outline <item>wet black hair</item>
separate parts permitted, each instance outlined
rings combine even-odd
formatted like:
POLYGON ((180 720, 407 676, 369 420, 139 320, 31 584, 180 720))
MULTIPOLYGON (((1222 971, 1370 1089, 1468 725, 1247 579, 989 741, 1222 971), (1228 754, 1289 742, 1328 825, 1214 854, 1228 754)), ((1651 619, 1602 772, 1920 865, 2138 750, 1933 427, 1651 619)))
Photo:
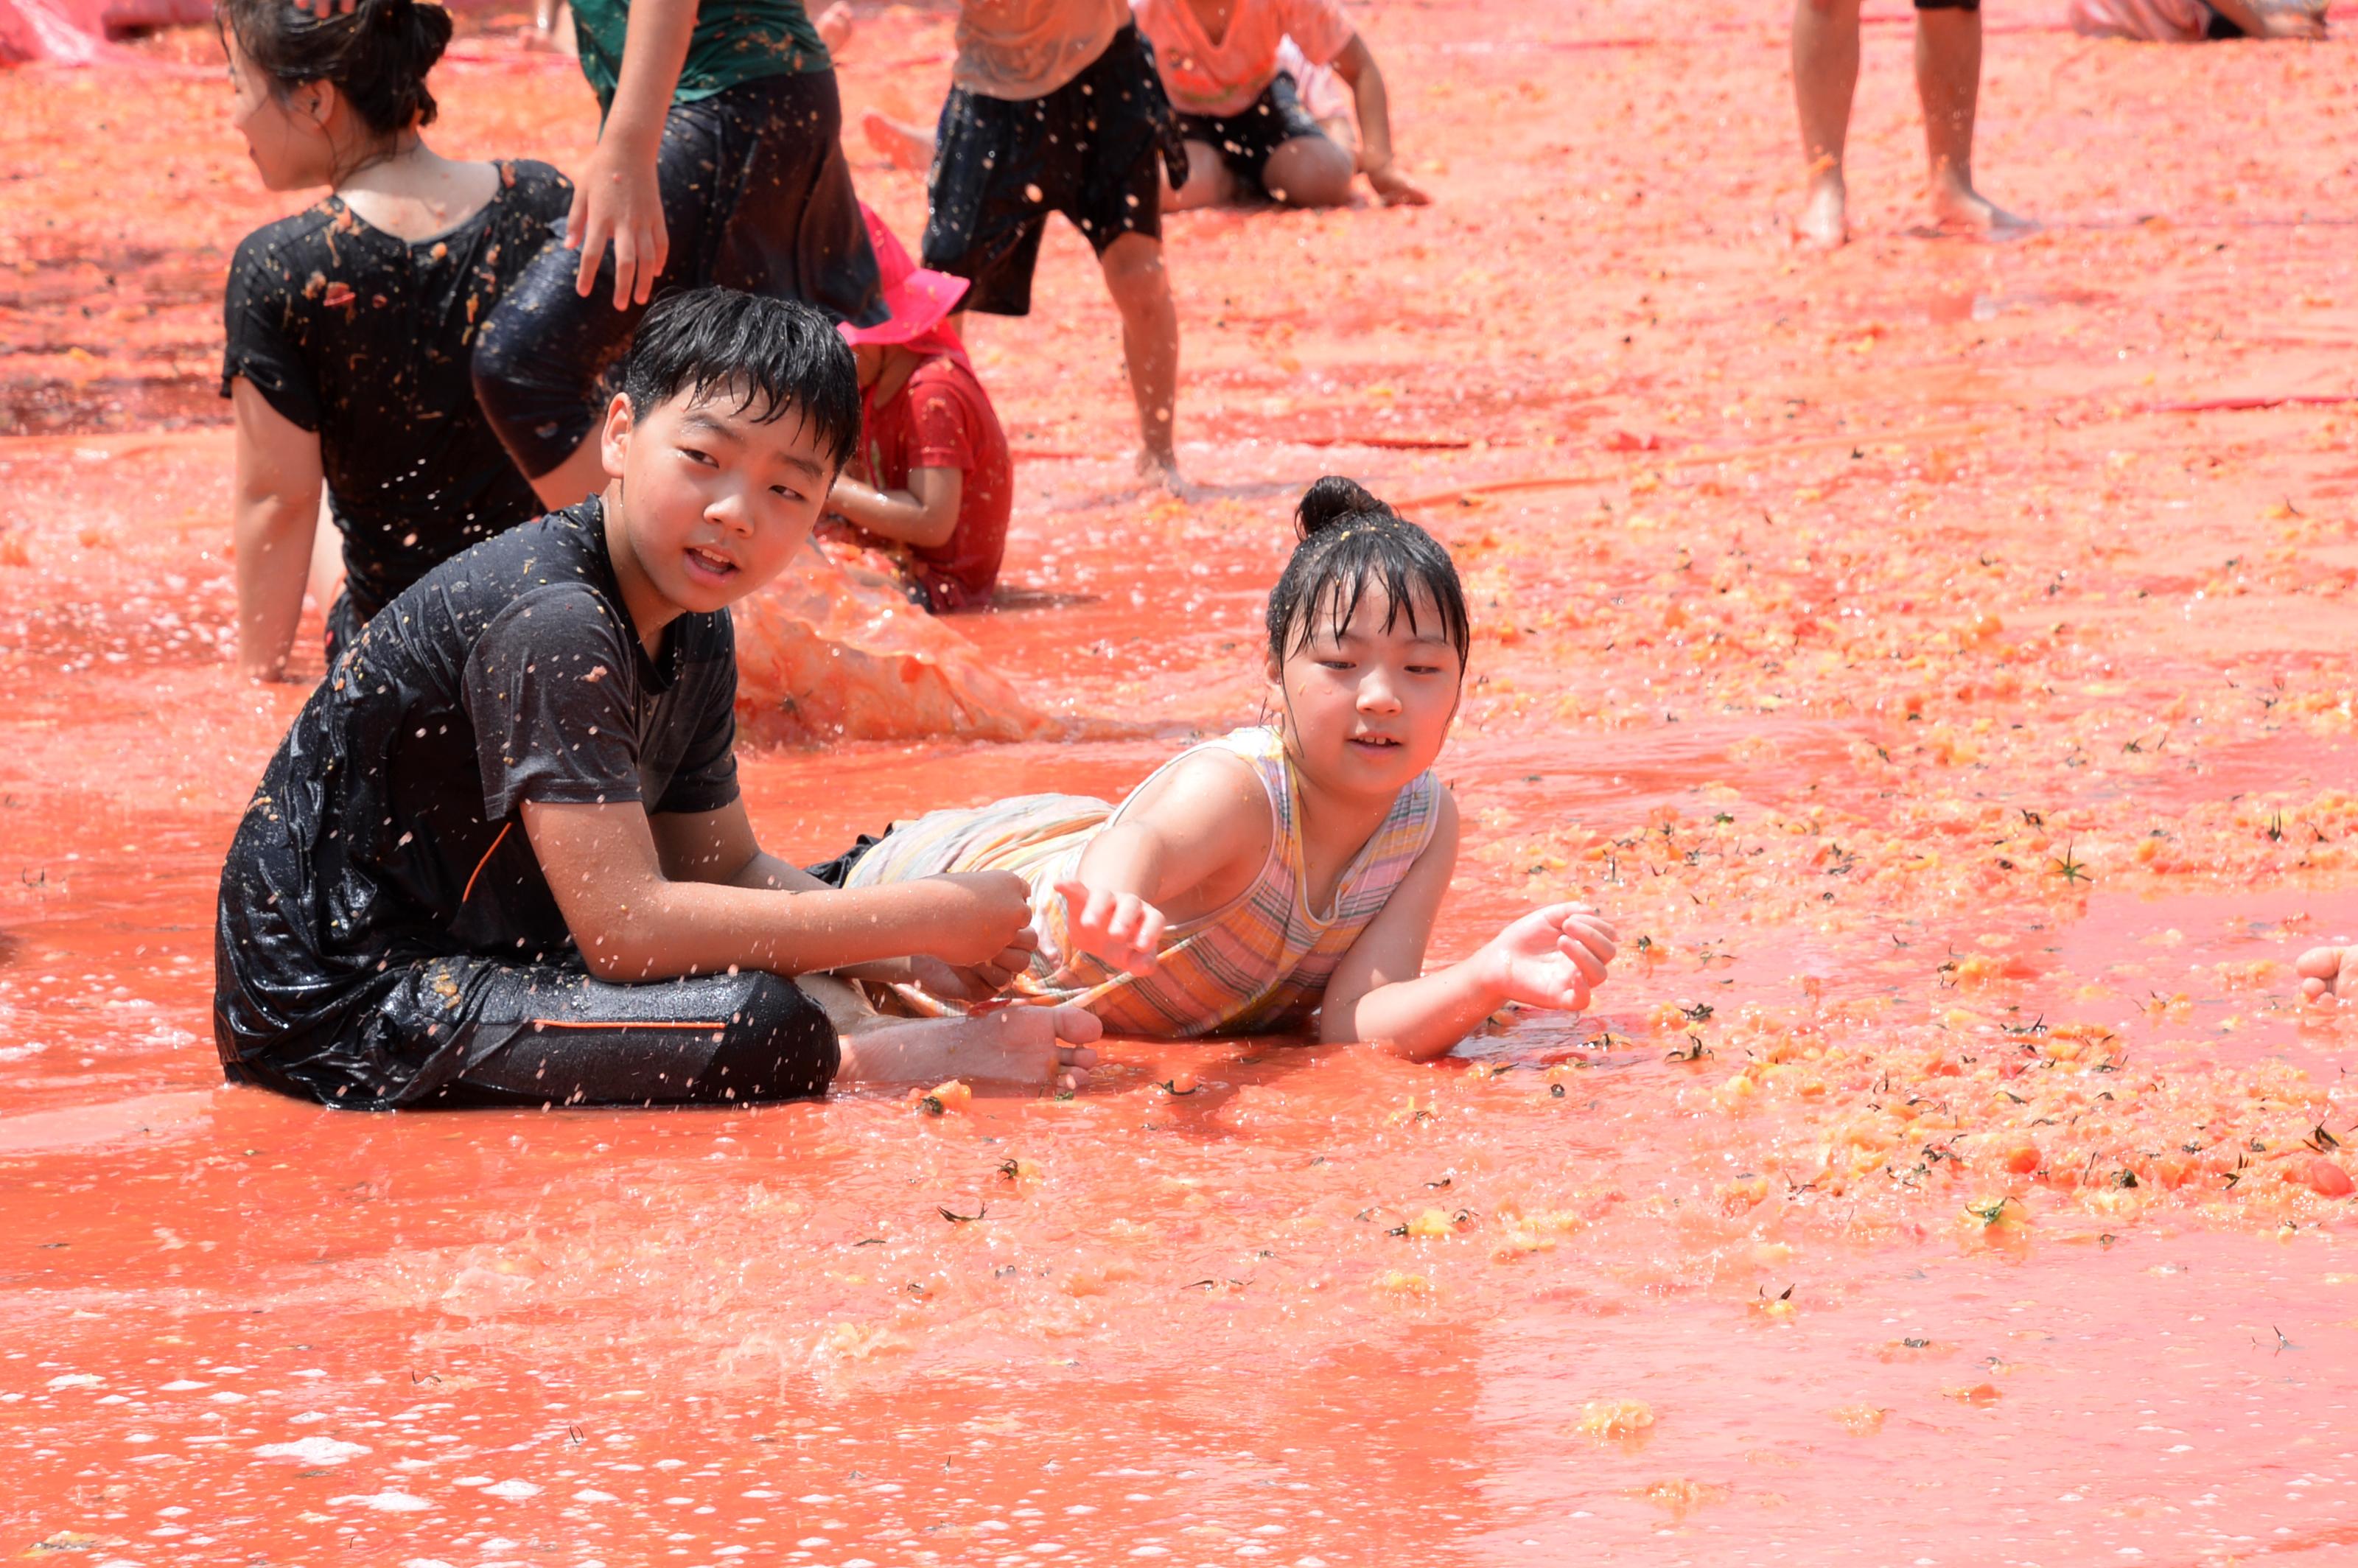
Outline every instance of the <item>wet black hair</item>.
POLYGON ((805 303, 714 286, 670 294, 654 303, 640 323, 622 373, 622 387, 635 418, 685 393, 691 400, 734 395, 736 414, 758 408, 757 420, 767 424, 793 412, 805 420, 838 470, 857 449, 861 423, 861 401, 853 355, 828 317, 805 303))
POLYGON ((417 0, 361 0, 351 15, 314 16, 287 0, 216 0, 215 24, 273 84, 280 97, 292 88, 313 81, 330 81, 373 133, 387 136, 433 122, 438 106, 424 80, 441 56, 452 34, 452 20, 442 5, 417 0))
POLYGON ((1371 585, 1381 588, 1387 600, 1386 631, 1404 613, 1418 633, 1418 592, 1427 595, 1442 622, 1440 629, 1457 651, 1462 672, 1470 646, 1470 621, 1460 580, 1447 550, 1433 536, 1350 479, 1330 475, 1314 481, 1296 506, 1298 544, 1270 598, 1266 616, 1271 657, 1279 665, 1307 644, 1322 614, 1337 633, 1347 625, 1371 585))

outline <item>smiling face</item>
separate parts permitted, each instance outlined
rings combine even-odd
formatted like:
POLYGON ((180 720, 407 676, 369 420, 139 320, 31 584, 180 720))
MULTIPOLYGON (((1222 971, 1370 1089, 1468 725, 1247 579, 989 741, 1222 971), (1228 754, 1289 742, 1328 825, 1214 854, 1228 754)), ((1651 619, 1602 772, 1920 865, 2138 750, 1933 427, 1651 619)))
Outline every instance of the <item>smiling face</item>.
MULTIPOLYGON (((618 395, 610 407, 600 440, 604 467, 618 485, 611 488, 631 563, 657 603, 632 606, 644 633, 654 630, 648 620, 721 609, 776 578, 808 536, 830 490, 837 469, 810 424, 791 408, 765 422, 763 406, 739 407, 736 394, 718 387, 701 399, 686 391, 633 416, 627 398, 618 395)), ((618 552, 617 571, 631 576, 618 552)))
POLYGON ((1348 621, 1337 629, 1329 605, 1314 606, 1307 643, 1285 654, 1282 667, 1271 670, 1271 697, 1284 713, 1296 762, 1309 781, 1337 795, 1366 796, 1394 795, 1435 762, 1459 702, 1464 667, 1435 603, 1421 592, 1396 616, 1381 586, 1370 584, 1348 621))
POLYGON ((233 98, 230 124, 243 137, 265 189, 293 190, 333 182, 334 148, 326 125, 333 112, 334 86, 323 81, 298 84, 284 92, 247 56, 226 27, 222 38, 228 55, 233 98))

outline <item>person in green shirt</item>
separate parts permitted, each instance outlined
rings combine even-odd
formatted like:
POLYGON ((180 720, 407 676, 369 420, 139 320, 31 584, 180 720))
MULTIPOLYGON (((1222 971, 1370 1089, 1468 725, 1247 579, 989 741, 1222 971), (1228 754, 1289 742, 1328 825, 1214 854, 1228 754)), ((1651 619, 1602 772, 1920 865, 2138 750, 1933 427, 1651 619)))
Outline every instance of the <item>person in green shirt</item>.
POLYGON ((573 504, 604 483, 592 426, 609 394, 607 373, 624 357, 649 301, 674 290, 715 285, 802 300, 856 326, 883 320, 876 265, 839 141, 840 104, 830 55, 799 0, 574 0, 573 14, 581 66, 604 114, 598 145, 577 185, 562 245, 550 247, 510 290, 481 332, 471 365, 476 394, 495 431, 546 506, 573 504))

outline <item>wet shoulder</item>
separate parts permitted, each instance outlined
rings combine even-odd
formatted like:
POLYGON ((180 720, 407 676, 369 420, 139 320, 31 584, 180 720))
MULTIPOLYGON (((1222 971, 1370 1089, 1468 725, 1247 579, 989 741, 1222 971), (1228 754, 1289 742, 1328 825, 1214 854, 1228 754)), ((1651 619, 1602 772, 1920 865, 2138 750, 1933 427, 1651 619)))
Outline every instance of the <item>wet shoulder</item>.
POLYGON ((569 212, 573 191, 572 182, 560 171, 549 164, 529 159, 495 160, 501 178, 500 203, 524 219, 535 223, 561 223, 569 212))
POLYGON ((233 286, 252 294, 319 295, 324 287, 324 274, 339 264, 339 248, 332 241, 350 232, 349 222, 340 210, 326 201, 254 230, 241 241, 233 254, 230 271, 233 286), (321 275, 320 284, 313 285, 314 275, 321 275))

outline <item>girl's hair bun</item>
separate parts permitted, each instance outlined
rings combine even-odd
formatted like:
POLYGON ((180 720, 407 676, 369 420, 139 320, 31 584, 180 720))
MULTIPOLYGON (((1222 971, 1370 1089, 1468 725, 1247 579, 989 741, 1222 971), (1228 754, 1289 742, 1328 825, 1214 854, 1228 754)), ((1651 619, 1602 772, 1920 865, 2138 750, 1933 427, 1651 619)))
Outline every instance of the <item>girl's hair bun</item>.
POLYGON ((1356 481, 1336 474, 1318 478, 1306 491, 1296 506, 1298 537, 1307 540, 1358 516, 1393 516, 1391 508, 1356 481))
POLYGON ((443 5, 421 0, 360 0, 353 14, 317 16, 287 0, 216 0, 216 22, 281 94, 309 81, 330 81, 373 133, 386 136, 432 123, 438 108, 425 80, 452 38, 452 18, 443 5))

